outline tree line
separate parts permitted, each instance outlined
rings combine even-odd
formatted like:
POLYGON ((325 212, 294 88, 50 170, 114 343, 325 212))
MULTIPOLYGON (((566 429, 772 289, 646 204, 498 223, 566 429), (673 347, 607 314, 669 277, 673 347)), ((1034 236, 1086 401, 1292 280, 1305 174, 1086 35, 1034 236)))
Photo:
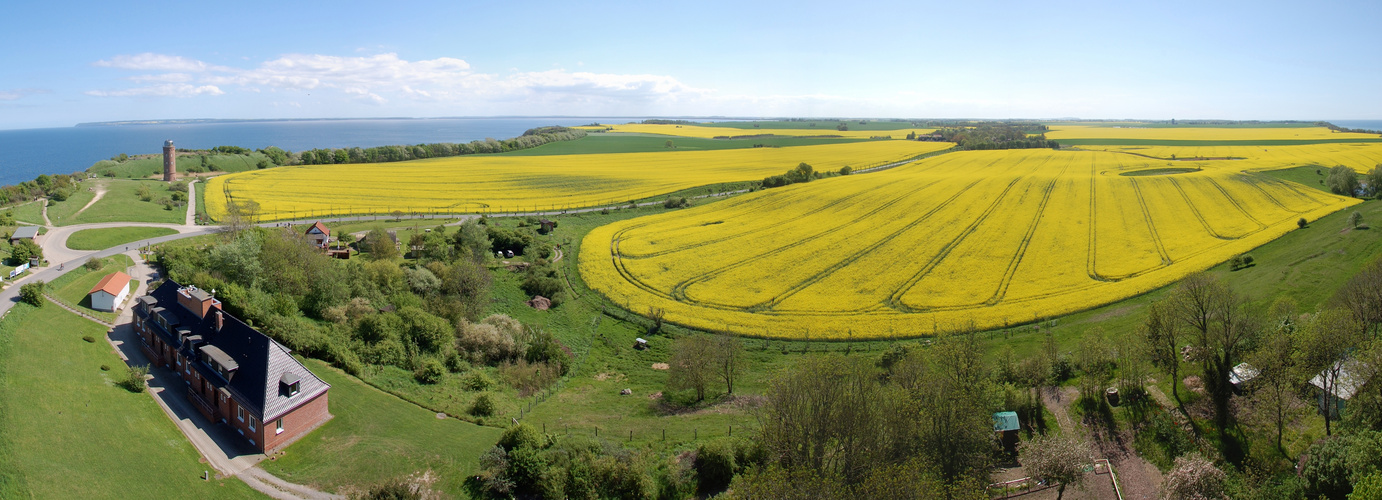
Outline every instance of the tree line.
POLYGON ((295 164, 308 165, 327 164, 375 163, 405 161, 418 159, 448 157, 475 154, 499 153, 531 148, 554 142, 580 139, 587 135, 585 131, 564 127, 542 127, 528 130, 521 136, 509 139, 497 140, 490 138, 463 143, 435 143, 412 145, 395 145, 366 148, 331 148, 306 150, 295 154, 295 164))
MULTIPOLYGON (((1030 128, 1008 124, 987 124, 974 127, 941 128, 932 135, 939 135, 944 141, 957 143, 957 149, 966 150, 1028 149, 1043 148, 1059 149, 1058 141, 1046 139, 1043 132, 1034 137, 1028 135, 1030 128)), ((914 133, 908 135, 909 139, 917 139, 914 133)), ((1046 126, 1041 126, 1039 130, 1044 131, 1046 126)))

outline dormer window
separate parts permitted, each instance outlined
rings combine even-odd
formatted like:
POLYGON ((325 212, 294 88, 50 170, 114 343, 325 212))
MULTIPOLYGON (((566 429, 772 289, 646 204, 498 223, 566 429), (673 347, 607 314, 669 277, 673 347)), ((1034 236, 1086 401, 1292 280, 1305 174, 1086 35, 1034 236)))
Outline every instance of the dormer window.
POLYGON ((292 397, 296 395, 300 392, 301 380, 299 376, 290 372, 288 373, 284 373, 280 380, 280 394, 285 397, 292 397))

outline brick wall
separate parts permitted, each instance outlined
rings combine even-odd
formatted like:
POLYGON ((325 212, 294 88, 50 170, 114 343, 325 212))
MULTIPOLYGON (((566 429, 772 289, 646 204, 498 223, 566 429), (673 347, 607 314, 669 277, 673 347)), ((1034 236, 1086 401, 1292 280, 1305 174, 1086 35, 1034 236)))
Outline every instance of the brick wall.
POLYGON ((276 421, 267 421, 261 430, 263 447, 266 452, 273 452, 290 444, 324 423, 332 417, 329 413, 328 397, 329 391, 283 415, 284 431, 280 434, 276 433, 276 421))

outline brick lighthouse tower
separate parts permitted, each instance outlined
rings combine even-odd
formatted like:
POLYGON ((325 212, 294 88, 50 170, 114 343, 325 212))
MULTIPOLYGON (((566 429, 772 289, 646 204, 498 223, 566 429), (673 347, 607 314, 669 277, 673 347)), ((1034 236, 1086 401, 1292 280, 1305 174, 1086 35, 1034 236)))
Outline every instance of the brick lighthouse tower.
POLYGON ((163 180, 167 182, 172 182, 176 180, 176 149, 172 140, 166 140, 163 149, 163 180))

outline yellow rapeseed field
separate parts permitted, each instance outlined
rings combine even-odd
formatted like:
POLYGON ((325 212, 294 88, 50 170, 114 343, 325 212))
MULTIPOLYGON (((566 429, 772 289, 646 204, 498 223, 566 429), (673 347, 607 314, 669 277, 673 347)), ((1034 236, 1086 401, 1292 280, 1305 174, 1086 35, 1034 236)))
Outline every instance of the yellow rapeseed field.
POLYGON ((1202 127, 1147 127, 1134 124, 1102 126, 1053 124, 1045 135, 1049 139, 1055 140, 1070 139, 1111 139, 1220 141, 1233 140, 1322 140, 1361 139, 1379 139, 1378 134, 1336 133, 1325 127, 1270 127, 1254 128, 1240 127, 1224 128, 1202 127))
POLYGON ((613 223, 590 232, 582 244, 579 265, 584 281, 611 300, 637 313, 660 307, 669 321, 702 329, 776 338, 845 339, 927 335, 965 327, 994 328, 1060 315, 1144 293, 1252 249, 1296 228, 1297 218, 1314 219, 1359 202, 1255 173, 1259 160, 1175 162, 1120 153, 1089 151, 1011 150, 950 153, 878 173, 829 179, 761 191, 718 203, 613 223), (1203 168, 1173 175, 1123 176, 1125 172, 1169 166, 1203 168))
POLYGON ((1079 146, 1079 149, 1111 151, 1162 159, 1177 158, 1176 166, 1194 166, 1196 158, 1235 158, 1245 160, 1236 164, 1247 170, 1269 170, 1308 165, 1318 165, 1326 168, 1338 165, 1348 166, 1360 172, 1365 172, 1382 163, 1382 143, 1331 143, 1327 144, 1278 146, 1079 146))
POLYGON ((380 164, 319 165, 271 168, 210 178, 206 187, 206 210, 213 219, 222 220, 227 214, 228 203, 257 203, 261 221, 317 217, 327 214, 414 213, 435 214, 526 211, 605 206, 715 183, 754 180, 785 172, 805 161, 821 171, 837 170, 846 165, 859 168, 895 161, 949 148, 953 144, 909 141, 875 141, 795 147, 700 151, 546 156, 465 156, 380 164))
POLYGON ((599 127, 575 127, 589 130, 613 127, 609 132, 654 134, 686 137, 707 138, 760 135, 796 136, 803 137, 838 136, 844 138, 857 138, 890 137, 894 139, 904 139, 908 133, 928 134, 934 131, 934 128, 913 128, 894 130, 857 130, 837 131, 834 126, 839 122, 829 121, 819 122, 820 129, 747 129, 664 124, 640 124, 606 125, 599 127))

